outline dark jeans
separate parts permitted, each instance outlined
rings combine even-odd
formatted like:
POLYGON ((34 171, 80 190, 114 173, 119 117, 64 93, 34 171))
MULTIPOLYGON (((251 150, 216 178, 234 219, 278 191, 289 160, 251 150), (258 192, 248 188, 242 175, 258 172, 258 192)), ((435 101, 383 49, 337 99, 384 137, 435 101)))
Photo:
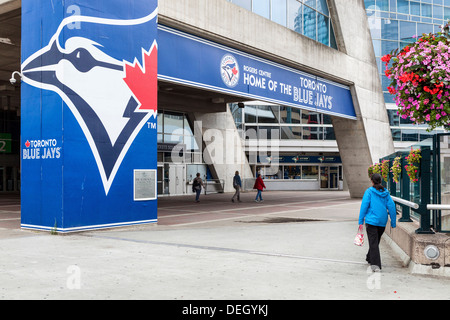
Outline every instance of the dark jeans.
POLYGON ((375 226, 367 224, 366 225, 366 231, 368 238, 369 246, 369 250, 366 257, 366 261, 370 264, 379 266, 381 270, 381 259, 380 254, 379 245, 382 235, 385 231, 385 227, 375 226))
POLYGON ((194 200, 199 201, 200 194, 201 192, 201 188, 197 188, 199 189, 195 189, 196 195, 196 199, 194 200))

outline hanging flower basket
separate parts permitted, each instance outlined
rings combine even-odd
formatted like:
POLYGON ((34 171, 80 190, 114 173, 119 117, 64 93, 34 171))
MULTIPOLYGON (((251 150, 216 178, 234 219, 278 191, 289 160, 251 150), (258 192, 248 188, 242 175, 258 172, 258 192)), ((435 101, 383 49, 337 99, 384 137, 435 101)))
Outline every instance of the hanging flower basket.
POLYGON ((381 165, 379 163, 375 163, 377 164, 370 165, 368 169, 368 173, 369 179, 371 178, 374 173, 378 173, 381 174, 381 165))
POLYGON ((381 175, 384 181, 386 182, 388 181, 389 171, 389 160, 383 160, 381 164, 381 175))
POLYGON ((392 172, 393 176, 393 180, 395 183, 399 183, 399 181, 401 173, 401 157, 396 157, 393 162, 390 172, 392 172))
POLYGON ((423 34, 417 41, 406 46, 398 52, 398 48, 380 59, 386 64, 385 75, 392 81, 387 89, 391 94, 395 95, 394 100, 398 108, 398 115, 405 119, 409 118, 415 124, 426 124, 430 127, 426 131, 430 131, 438 127, 449 127, 450 119, 450 48, 449 21, 446 25, 441 27, 442 31, 435 34, 423 34))
POLYGON ((408 164, 404 166, 410 179, 410 181, 414 183, 418 181, 419 173, 418 171, 420 166, 421 153, 421 149, 417 149, 413 150, 412 147, 409 155, 405 158, 408 164))

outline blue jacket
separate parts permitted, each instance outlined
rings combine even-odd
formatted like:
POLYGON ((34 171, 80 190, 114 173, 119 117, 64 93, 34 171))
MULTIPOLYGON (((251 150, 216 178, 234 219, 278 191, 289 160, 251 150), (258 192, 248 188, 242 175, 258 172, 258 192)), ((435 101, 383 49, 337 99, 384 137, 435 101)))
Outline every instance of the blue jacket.
POLYGON ((239 175, 235 175, 233 179, 233 185, 234 187, 238 185, 238 186, 242 187, 241 183, 241 179, 239 175))
POLYGON ((379 191, 373 187, 369 187, 365 192, 362 201, 360 210, 359 221, 359 225, 364 224, 364 219, 366 224, 377 226, 385 227, 387 223, 388 217, 388 210, 389 214, 392 228, 396 228, 396 211, 395 204, 392 199, 387 189, 384 189, 384 191, 379 191))

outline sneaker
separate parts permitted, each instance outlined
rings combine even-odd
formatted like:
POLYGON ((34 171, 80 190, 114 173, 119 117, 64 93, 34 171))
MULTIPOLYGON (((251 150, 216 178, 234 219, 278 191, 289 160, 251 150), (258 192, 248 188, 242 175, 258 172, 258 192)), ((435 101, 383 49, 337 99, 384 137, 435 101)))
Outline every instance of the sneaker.
POLYGON ((381 272, 381 270, 379 266, 375 265, 371 265, 371 268, 373 272, 381 272))
POLYGON ((260 202, 263 202, 265 200, 261 199, 260 202))
POLYGON ((253 201, 258 202, 260 201, 256 199, 253 201))

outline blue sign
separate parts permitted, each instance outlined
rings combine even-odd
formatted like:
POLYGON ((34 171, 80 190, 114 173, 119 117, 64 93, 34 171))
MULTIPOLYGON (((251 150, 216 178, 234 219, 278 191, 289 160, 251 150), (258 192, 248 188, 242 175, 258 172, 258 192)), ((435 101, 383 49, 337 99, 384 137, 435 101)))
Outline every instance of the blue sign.
POLYGON ((162 80, 229 94, 307 110, 352 119, 356 119, 350 88, 346 86, 299 71, 231 48, 160 25, 158 31, 160 54, 158 65, 158 78, 162 80))
POLYGON ((257 163, 262 164, 301 164, 305 163, 310 164, 332 164, 334 163, 339 164, 342 162, 340 156, 304 156, 297 155, 293 156, 257 156, 257 163))
POLYGON ((63 232, 155 222, 157 218, 156 185, 157 149, 156 117, 157 109, 157 0, 71 0, 59 1, 37 0, 22 0, 22 94, 21 157, 22 161, 21 190, 21 223, 23 228, 48 230, 52 229, 63 232))

